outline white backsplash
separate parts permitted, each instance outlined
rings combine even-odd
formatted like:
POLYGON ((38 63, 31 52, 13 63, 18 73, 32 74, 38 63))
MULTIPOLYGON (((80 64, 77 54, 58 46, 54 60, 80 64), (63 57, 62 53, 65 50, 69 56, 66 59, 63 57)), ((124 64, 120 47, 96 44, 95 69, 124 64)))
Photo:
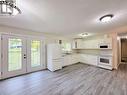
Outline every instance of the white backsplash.
POLYGON ((112 55, 112 50, 78 50, 77 52, 82 54, 86 54, 97 55, 112 55))

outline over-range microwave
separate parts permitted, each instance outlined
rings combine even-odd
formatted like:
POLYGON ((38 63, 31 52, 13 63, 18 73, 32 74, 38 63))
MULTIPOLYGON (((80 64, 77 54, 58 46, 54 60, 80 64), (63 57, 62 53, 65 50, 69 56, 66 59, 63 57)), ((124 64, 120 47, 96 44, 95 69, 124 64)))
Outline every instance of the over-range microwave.
POLYGON ((107 43, 101 43, 100 45, 99 43, 99 48, 102 49, 111 49, 111 47, 112 49, 111 44, 107 43))

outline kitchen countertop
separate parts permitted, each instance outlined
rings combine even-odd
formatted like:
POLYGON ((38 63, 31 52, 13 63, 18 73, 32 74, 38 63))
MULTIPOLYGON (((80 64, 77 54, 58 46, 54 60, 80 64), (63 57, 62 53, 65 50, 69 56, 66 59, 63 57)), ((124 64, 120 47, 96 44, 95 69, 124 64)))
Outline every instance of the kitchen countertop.
POLYGON ((114 56, 111 54, 98 54, 86 53, 76 53, 78 54, 82 54, 89 55, 102 56, 114 56))
POLYGON ((62 53, 62 57, 70 55, 75 55, 76 54, 77 55, 79 53, 62 53))

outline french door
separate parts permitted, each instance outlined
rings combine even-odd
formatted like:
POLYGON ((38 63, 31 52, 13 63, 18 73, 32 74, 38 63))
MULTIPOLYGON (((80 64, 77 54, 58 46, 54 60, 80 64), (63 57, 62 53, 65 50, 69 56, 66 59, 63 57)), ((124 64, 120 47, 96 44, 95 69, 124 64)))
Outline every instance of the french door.
POLYGON ((10 77, 22 74, 26 72, 26 61, 27 63, 26 54, 26 41, 24 37, 20 37, 7 35, 2 35, 2 68, 1 66, 2 70, 2 78, 10 77))
POLYGON ((2 35, 2 67, 1 65, 2 71, 2 78, 6 78, 11 77, 18 75, 24 74, 30 72, 39 70, 43 69, 45 65, 43 64, 45 63, 44 60, 44 56, 45 56, 43 48, 42 41, 39 39, 34 39, 36 38, 32 39, 34 38, 29 39, 25 37, 10 35, 2 35))
POLYGON ((28 56, 27 61, 27 72, 31 72, 43 69, 45 69, 45 64, 42 64, 46 62, 44 62, 45 58, 45 49, 44 44, 41 43, 43 43, 40 39, 36 38, 29 38, 27 41, 27 56, 28 54, 27 58, 28 56))

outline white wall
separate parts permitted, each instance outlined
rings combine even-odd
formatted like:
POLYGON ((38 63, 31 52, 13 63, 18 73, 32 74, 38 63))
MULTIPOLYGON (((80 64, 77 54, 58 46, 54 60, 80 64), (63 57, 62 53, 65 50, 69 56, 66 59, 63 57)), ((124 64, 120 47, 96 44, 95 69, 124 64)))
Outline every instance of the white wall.
POLYGON ((71 40, 66 38, 65 38, 61 36, 47 33, 42 33, 40 32, 27 30, 13 27, 4 26, 0 25, 0 33, 5 33, 6 35, 6 33, 10 34, 14 34, 25 35, 38 36, 44 38, 46 43, 49 43, 58 42, 58 40, 69 41, 71 40))

